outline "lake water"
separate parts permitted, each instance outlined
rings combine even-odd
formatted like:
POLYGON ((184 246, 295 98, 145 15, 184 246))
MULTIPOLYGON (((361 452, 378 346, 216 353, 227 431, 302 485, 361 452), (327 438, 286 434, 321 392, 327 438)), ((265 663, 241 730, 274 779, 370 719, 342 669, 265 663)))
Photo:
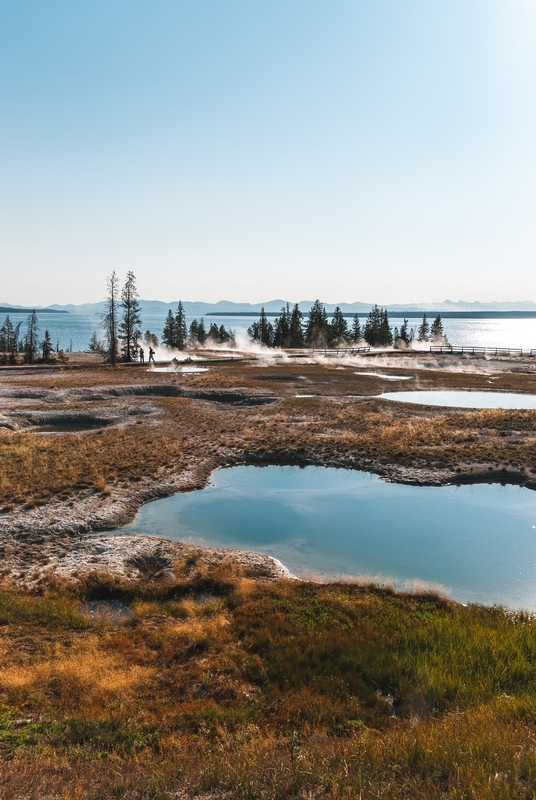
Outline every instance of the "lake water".
POLYGON ((391 579, 398 588, 410 587, 416 584, 441 585, 457 600, 536 610, 536 492, 514 486, 482 485, 456 487, 417 487, 388 483, 369 473, 318 467, 269 467, 238 467, 217 471, 209 488, 152 502, 142 507, 134 523, 118 531, 145 534, 212 547, 224 547, 262 552, 280 559, 294 574, 313 573, 325 576, 350 575, 391 579))
MULTIPOLYGON (((444 328, 450 344, 457 346, 469 346, 531 349, 536 347, 536 318, 522 319, 470 319, 448 318, 443 320, 444 328)), ((95 314, 65 313, 38 313, 41 337, 48 328, 55 348, 58 342, 61 348, 67 351, 72 346, 73 351, 83 351, 88 349, 89 341, 94 331, 101 337, 100 316, 95 314)), ((237 332, 245 332, 258 317, 228 316, 216 317, 208 316, 204 318, 208 328, 211 321, 237 332)), ((142 331, 150 330, 160 338, 164 323, 165 315, 145 314, 142 319, 142 331)), ((14 324, 20 321, 24 330, 28 314, 9 313, 14 324)), ((409 326, 417 329, 423 317, 410 317, 409 326)), ((398 318, 391 318, 391 325, 400 327, 402 320, 398 318)), ((367 315, 361 315, 360 319, 363 324, 367 315)), ((0 315, 0 326, 6 316, 0 315)), ((193 318, 187 317, 187 325, 191 322, 193 318)))
POLYGON ((486 408, 495 408, 515 410, 520 409, 536 409, 536 396, 502 392, 456 391, 403 391, 384 393, 378 397, 393 401, 435 406, 481 409, 486 408))

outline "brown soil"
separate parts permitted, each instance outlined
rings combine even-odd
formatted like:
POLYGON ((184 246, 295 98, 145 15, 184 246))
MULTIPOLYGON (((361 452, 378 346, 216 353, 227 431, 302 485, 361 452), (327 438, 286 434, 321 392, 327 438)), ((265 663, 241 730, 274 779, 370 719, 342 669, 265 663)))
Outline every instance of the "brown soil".
MULTIPOLYGON (((489 359, 416 353, 399 356, 354 357, 342 360, 274 359, 212 363, 208 372, 198 375, 155 373, 133 367, 2 371, 0 378, 0 488, 3 512, 0 516, 0 548, 5 574, 27 584, 35 580, 35 568, 64 569, 67 552, 72 554, 67 573, 74 576, 73 558, 96 569, 120 569, 114 565, 116 546, 104 547, 99 556, 89 532, 114 529, 129 522, 143 502, 180 491, 202 488, 215 468, 247 463, 315 464, 372 471, 391 481, 433 485, 480 481, 510 483, 536 488, 536 411, 471 410, 435 408, 382 401, 374 396, 386 391, 439 388, 536 392, 536 365, 529 359, 489 359), (50 425, 60 431, 67 425, 88 429, 45 436, 31 432, 50 425), (403 382, 359 373, 365 371, 408 377, 403 382)), ((270 571, 264 561, 259 570, 270 571)))

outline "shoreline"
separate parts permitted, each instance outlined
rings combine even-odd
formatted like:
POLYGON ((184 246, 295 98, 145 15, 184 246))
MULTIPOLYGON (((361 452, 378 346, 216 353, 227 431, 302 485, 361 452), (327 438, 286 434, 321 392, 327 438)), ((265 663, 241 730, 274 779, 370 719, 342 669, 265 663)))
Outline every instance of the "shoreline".
MULTIPOLYGON (((67 580, 77 580, 92 572, 106 573, 121 580, 138 581, 144 576, 129 564, 133 551, 139 556, 150 558, 165 551, 167 561, 194 553, 202 553, 204 562, 210 565, 232 561, 259 573, 271 580, 297 577, 277 558, 261 553, 223 548, 213 548, 139 534, 121 534, 121 528, 132 522, 144 504, 180 493, 205 489, 215 471, 240 466, 311 466, 354 470, 371 473, 388 482, 419 486, 442 486, 484 483, 506 483, 536 490, 536 482, 523 470, 500 471, 481 465, 471 472, 455 473, 447 469, 414 468, 360 461, 344 456, 325 459, 310 453, 300 458, 282 459, 275 454, 254 457, 250 454, 237 454, 218 462, 209 458, 194 467, 160 481, 147 478, 138 483, 115 487, 109 497, 105 498, 82 492, 69 501, 54 500, 46 506, 0 515, 0 555, 4 564, 0 574, 2 582, 30 589, 38 585, 39 581, 52 575, 67 580), (125 538, 129 545, 125 553, 125 538)), ((361 576, 345 575, 345 581, 361 576)))
MULTIPOLYGON (((94 373, 57 370, 55 376, 11 374, 0 390, 1 443, 6 461, 4 507, 0 511, 0 579, 21 586, 35 585, 39 575, 67 562, 67 553, 76 551, 81 570, 119 570, 109 547, 96 553, 87 536, 118 539, 121 528, 132 521, 144 503, 207 486, 215 470, 243 466, 312 466, 369 472, 388 482, 417 486, 441 486, 484 483, 512 484, 536 490, 534 411, 456 409, 397 403, 378 399, 382 392, 392 388, 392 375, 356 372, 365 363, 357 358, 346 364, 307 364, 248 361, 222 362, 203 375, 153 373, 96 368, 94 373), (39 426, 80 426, 79 432, 47 437, 33 435, 39 426)), ((408 365, 403 354, 398 363, 381 367, 406 376, 405 389, 455 389, 489 391, 492 379, 494 391, 536 392, 536 370, 519 372, 518 363, 487 363, 483 373, 480 358, 463 359, 463 372, 443 370, 434 357, 408 365)), ((281 569, 274 561, 255 568, 278 577, 281 569)), ((254 566, 258 555, 247 556, 254 566)))

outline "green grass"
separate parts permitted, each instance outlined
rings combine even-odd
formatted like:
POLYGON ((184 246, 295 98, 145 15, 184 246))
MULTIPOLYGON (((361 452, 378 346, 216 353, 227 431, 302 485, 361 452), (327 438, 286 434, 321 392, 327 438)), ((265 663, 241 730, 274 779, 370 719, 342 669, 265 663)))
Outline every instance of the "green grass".
POLYGON ((195 573, 173 586, 143 585, 135 592, 116 583, 93 579, 73 592, 57 588, 44 597, 0 593, 0 770, 4 797, 66 797, 171 798, 177 793, 223 792, 223 797, 503 798, 533 797, 536 790, 536 623, 531 617, 494 608, 463 607, 431 594, 403 595, 384 589, 341 584, 324 585, 290 582, 259 584, 224 569, 217 574, 195 573), (87 615, 87 600, 114 597, 130 612, 121 619, 87 615), (202 605, 196 599, 202 590, 209 597, 202 605))

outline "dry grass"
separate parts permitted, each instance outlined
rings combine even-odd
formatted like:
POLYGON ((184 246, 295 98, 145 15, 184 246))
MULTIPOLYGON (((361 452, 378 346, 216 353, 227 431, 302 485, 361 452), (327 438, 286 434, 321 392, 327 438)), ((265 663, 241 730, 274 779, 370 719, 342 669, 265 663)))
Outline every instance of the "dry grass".
POLYGON ((464 608, 430 594, 404 595, 372 587, 281 583, 261 586, 245 578, 235 569, 211 574, 205 570, 171 586, 122 587, 120 583, 96 579, 68 593, 59 587, 43 597, 0 594, 0 770, 3 798, 134 798, 221 797, 282 799, 295 797, 372 798, 530 798, 536 790, 534 711, 536 621, 521 614, 505 615, 500 609, 464 608), (131 611, 120 620, 86 615, 84 604, 104 596, 131 611))
POLYGON ((154 670, 138 664, 126 664, 118 655, 103 650, 99 637, 91 634, 67 647, 58 644, 48 658, 42 658, 36 663, 10 663, 5 649, 2 658, 3 667, 0 677, 0 691, 9 702, 17 702, 24 706, 36 693, 43 697, 47 695, 57 710, 100 707, 116 697, 118 693, 126 695, 154 676, 154 670))
MULTIPOLYGON (((179 379, 186 388, 216 389, 231 386, 244 392, 263 393, 281 397, 277 402, 261 407, 241 407, 192 399, 151 397, 151 404, 159 414, 139 414, 136 424, 85 433, 46 437, 0 432, 0 491, 6 511, 19 504, 39 505, 58 495, 66 497, 86 489, 106 496, 125 481, 164 476, 203 462, 210 466, 221 465, 240 458, 280 462, 313 459, 318 463, 334 463, 341 460, 362 468, 393 464, 424 468, 477 469, 482 466, 530 471, 536 469, 536 412, 488 410, 476 411, 397 405, 372 398, 350 399, 345 394, 383 390, 377 379, 355 376, 353 371, 315 366, 292 365, 263 369, 254 364, 238 363, 218 366, 209 373, 181 378, 102 368, 94 372, 66 373, 62 386, 94 386, 138 382, 168 384, 179 379), (326 396, 299 399, 293 395, 299 393, 326 392, 326 396)), ((415 373, 415 383, 453 384, 482 389, 484 377, 445 373, 415 373)), ((531 376, 510 373, 498 376, 494 388, 530 388, 531 376)), ((36 377, 32 385, 50 387, 50 378, 36 377)), ((147 402, 145 398, 127 398, 130 408, 147 402)), ((47 400, 46 409, 52 411, 55 405, 47 400)), ((110 400, 112 409, 122 400, 110 400)))
MULTIPOLYGON (((281 582, 261 587, 231 565, 213 571, 194 558, 176 566, 177 583, 162 586, 152 581, 135 588, 96 575, 69 591, 58 583, 40 597, 0 592, 0 778, 3 799, 70 798, 149 800, 199 796, 221 798, 442 798, 532 798, 536 794, 535 719, 536 621, 522 615, 506 615, 500 609, 464 608, 429 594, 403 595, 371 587, 281 582), (88 614, 88 601, 102 603, 101 613, 88 614), (112 603, 120 604, 120 615, 107 611, 112 603)), ((350 400, 345 394, 373 394, 386 388, 385 382, 319 366, 261 367, 234 363, 183 380, 186 387, 240 389, 279 397, 271 406, 242 408, 182 398, 150 398, 157 411, 126 427, 52 437, 0 433, 0 489, 4 504, 37 503, 83 491, 105 495, 145 476, 156 478, 205 461, 210 467, 240 459, 295 462, 314 457, 319 464, 342 458, 358 466, 390 464, 471 469, 491 465, 536 469, 535 411, 461 411, 395 405, 369 398, 350 400), (299 400, 294 394, 319 391, 326 396, 299 400)), ((65 387, 168 382, 170 377, 103 368, 83 373, 14 377, 11 383, 65 387)), ((404 387, 490 388, 485 377, 415 371, 404 387)), ((511 373, 496 378, 493 389, 533 389, 534 377, 511 373)))
POLYGON ((155 477, 161 469, 181 470, 181 441, 159 426, 132 425, 124 428, 111 428, 83 434, 63 434, 59 436, 34 436, 30 434, 16 434, 0 432, 0 495, 5 503, 37 503, 48 500, 52 496, 64 493, 68 495, 75 491, 91 489, 104 495, 109 494, 109 486, 124 479, 137 480, 143 477, 155 477))

